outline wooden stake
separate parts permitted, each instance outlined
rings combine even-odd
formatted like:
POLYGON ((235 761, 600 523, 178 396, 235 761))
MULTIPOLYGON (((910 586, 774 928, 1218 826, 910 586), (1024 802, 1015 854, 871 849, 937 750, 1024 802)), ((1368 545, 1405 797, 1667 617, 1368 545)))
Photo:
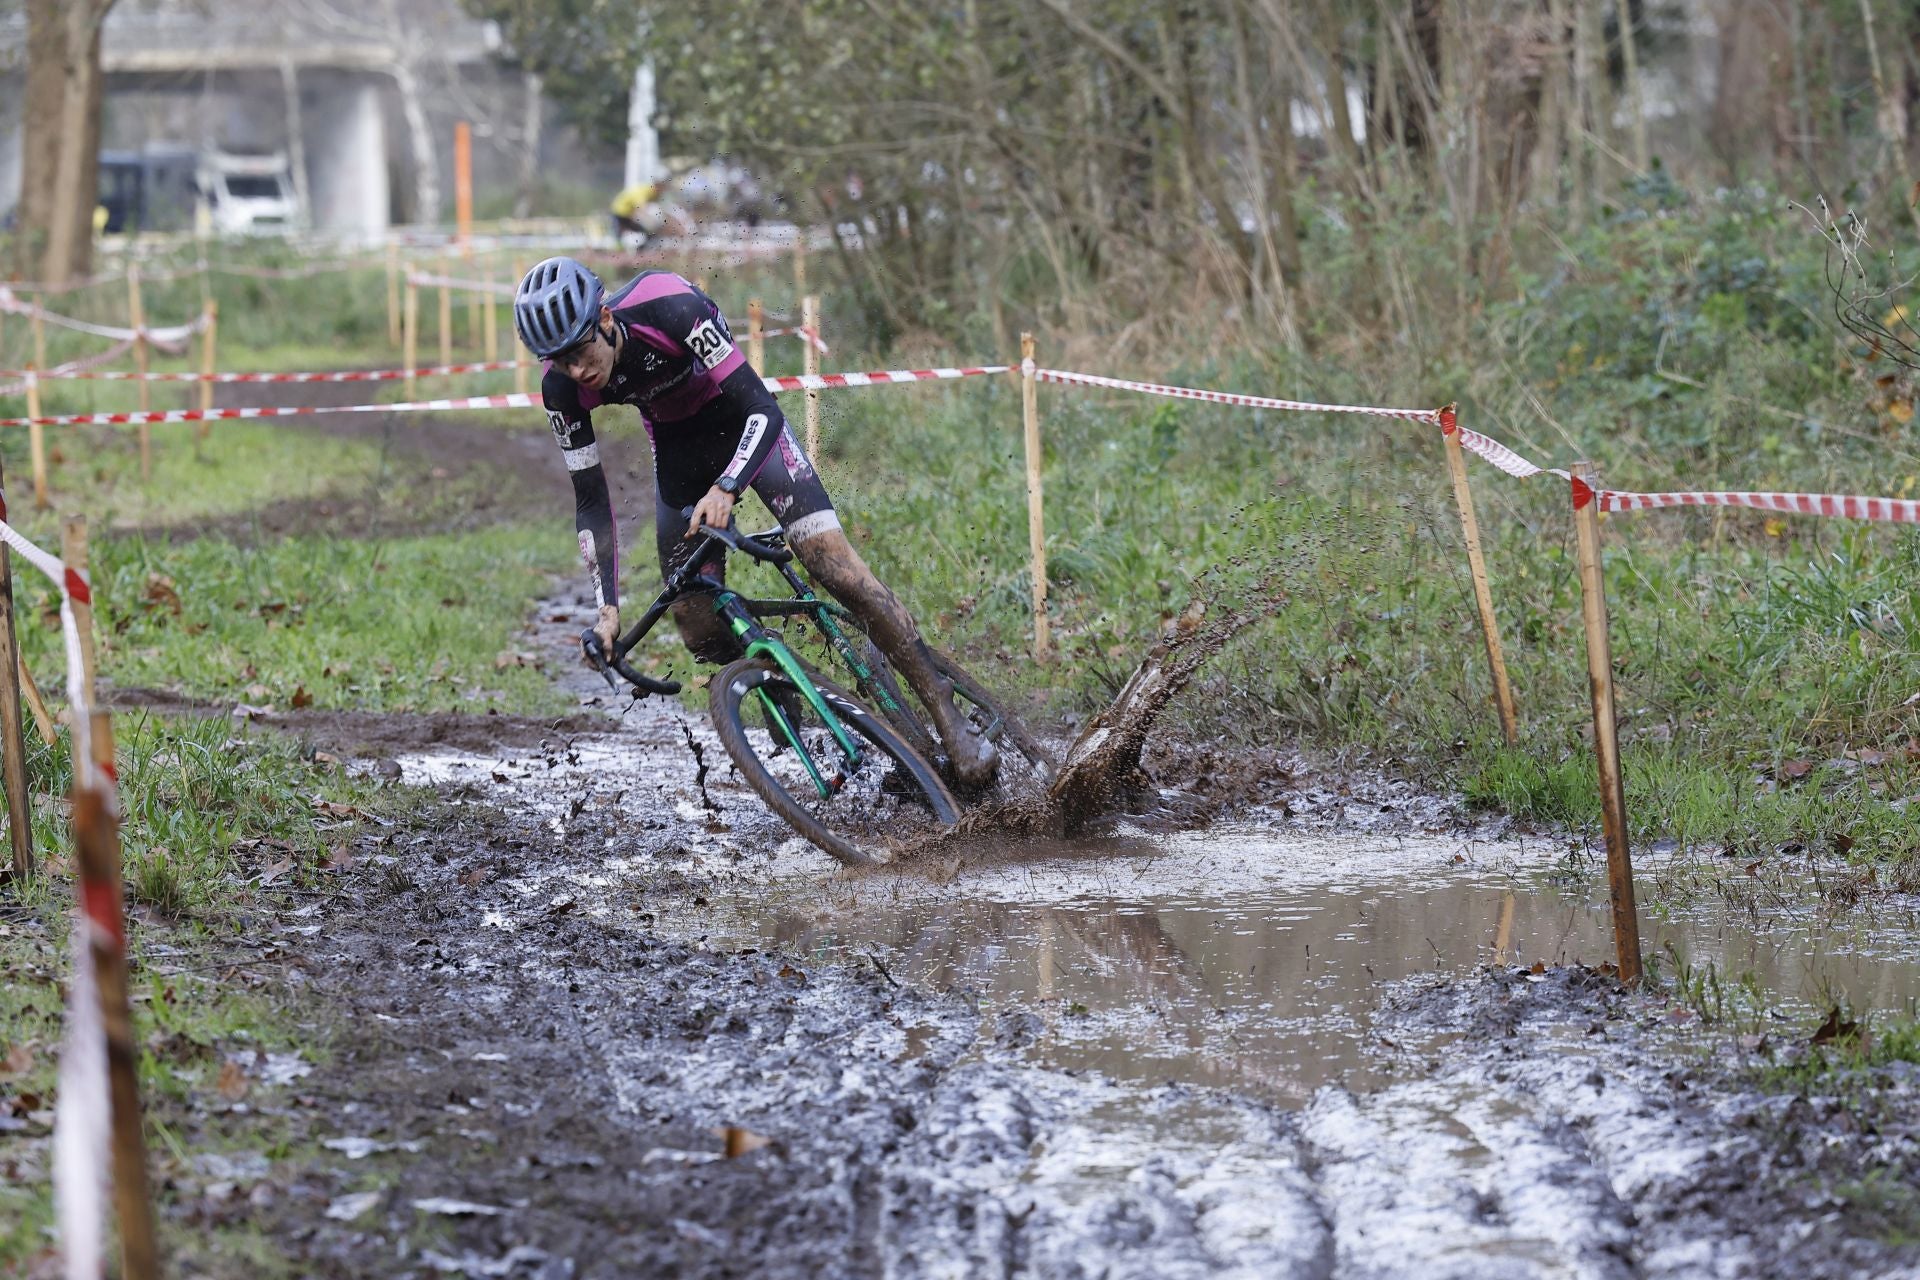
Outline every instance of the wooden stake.
MULTIPOLYGON (((517 324, 513 328, 512 342, 514 353, 514 386, 517 393, 524 394, 528 392, 529 375, 529 353, 524 344, 518 338, 517 324)), ((513 278, 516 289, 531 268, 523 261, 518 261, 513 265, 513 278)))
MULTIPOLYGON (((203 413, 210 412, 213 406, 214 386, 213 377, 217 369, 217 351, 219 304, 217 299, 210 299, 206 304, 206 321, 202 336, 202 378, 199 397, 200 408, 203 413)), ((211 422, 203 418, 197 425, 197 438, 203 440, 210 436, 211 422)))
MULTIPOLYGON (((819 392, 811 389, 804 392, 804 418, 807 454, 819 466, 819 392)), ((818 333, 820 321, 820 303, 817 296, 807 294, 802 301, 802 326, 810 332, 818 333)), ((803 373, 813 376, 819 372, 818 354, 813 342, 803 341, 803 373)))
MULTIPOLYGON (((9 550, 0 543, 0 783, 3 787, 10 821, 10 841, 13 873, 17 880, 30 874, 34 868, 31 803, 27 784, 24 725, 22 719, 20 673, 9 550)), ((0 519, 5 515, 4 500, 0 498, 0 519)), ((0 473, 0 493, 4 493, 4 476, 0 473)))
POLYGON ((391 345, 399 345, 402 340, 400 301, 399 251, 397 241, 388 240, 385 257, 388 340, 391 345))
POLYGON ((50 748, 56 745, 57 739, 56 723, 28 668, 20 661, 17 665, 17 676, 24 699, 34 719, 37 730, 45 745, 50 748))
POLYGON ((1636 914, 1611 664, 1609 627, 1605 596, 1593 465, 1584 461, 1573 464, 1572 492, 1594 727, 1594 746, 1598 770, 1604 835, 1607 851, 1617 962, 1623 984, 1637 984, 1641 974, 1641 954, 1636 914))
POLYGON ((1047 581, 1042 478, 1042 451, 1037 402, 1037 385, 1032 370, 1036 347, 1033 335, 1029 331, 1021 334, 1022 372, 1022 398, 1030 539, 1030 559, 1034 626, 1033 651, 1035 662, 1046 663, 1052 659, 1047 581))
MULTIPOLYGON (((452 364, 452 309, 450 288, 444 283, 439 286, 438 295, 439 364, 444 367, 452 364)), ((451 262, 441 261, 439 273, 442 279, 446 279, 451 268, 451 262)))
POLYGON ((482 360, 491 362, 499 360, 498 304, 496 295, 490 291, 496 282, 494 268, 489 264, 484 273, 484 281, 489 286, 489 292, 476 294, 482 308, 482 360))
MULTIPOLYGON (((114 1198, 122 1253, 122 1274, 129 1280, 154 1280, 159 1273, 136 1069, 136 1052, 130 1009, 118 822, 102 789, 74 787, 72 822, 81 904, 92 955, 97 997, 106 1044, 111 1117, 111 1143, 114 1198)), ((115 753, 110 718, 102 711, 92 714, 91 734, 96 762, 110 764, 115 753)))
POLYGON ((749 361, 753 369, 764 377, 766 373, 764 361, 764 311, 761 301, 756 298, 748 301, 748 333, 749 361))
POLYGON ((30 449, 35 509, 43 511, 50 508, 47 454, 44 427, 38 420, 43 415, 37 365, 30 363, 26 371, 26 399, 29 420, 30 449))
POLYGON ((807 292, 807 249, 804 229, 796 228, 796 236, 794 250, 794 275, 796 296, 804 298, 807 292))
POLYGON ((1448 405, 1440 411, 1445 451, 1461 521, 1477 607, 1482 627, 1497 707, 1504 739, 1509 747, 1517 745, 1517 714, 1507 671, 1482 550, 1476 515, 1459 438, 1454 405, 1448 405))
POLYGON ((406 395, 409 400, 417 399, 417 364, 419 331, 419 288, 410 278, 405 285, 405 300, 403 316, 403 362, 406 395))
MULTIPOLYGON (((31 322, 33 360, 28 369, 27 385, 28 417, 37 418, 42 415, 41 394, 35 370, 47 368, 46 341, 43 302, 36 294, 31 322)), ((36 510, 47 510, 50 506, 44 426, 35 424, 30 427, 30 439, 36 510)))
MULTIPOLYGON (((138 265, 130 262, 127 271, 130 327, 135 331, 133 349, 136 371, 143 376, 137 383, 138 408, 143 413, 150 411, 150 383, 143 377, 149 370, 149 346, 145 333, 145 323, 138 265)), ((142 421, 139 425, 139 441, 142 481, 151 480, 152 466, 151 425, 142 421)))

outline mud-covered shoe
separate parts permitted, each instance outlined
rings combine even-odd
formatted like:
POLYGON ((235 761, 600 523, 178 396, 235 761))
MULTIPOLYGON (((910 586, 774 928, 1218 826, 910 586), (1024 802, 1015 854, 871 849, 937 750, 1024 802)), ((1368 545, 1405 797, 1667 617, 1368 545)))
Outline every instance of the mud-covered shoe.
POLYGON ((963 788, 973 790, 987 787, 996 776, 999 764, 999 755, 996 746, 977 727, 963 721, 965 727, 945 744, 947 751, 950 772, 954 781, 963 788))

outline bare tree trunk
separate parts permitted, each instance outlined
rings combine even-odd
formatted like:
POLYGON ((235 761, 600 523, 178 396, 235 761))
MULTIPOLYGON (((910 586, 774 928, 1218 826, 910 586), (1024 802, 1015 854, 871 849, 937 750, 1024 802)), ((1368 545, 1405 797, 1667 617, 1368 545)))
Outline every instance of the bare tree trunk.
POLYGON ((1859 0, 1865 32, 1870 68, 1878 106, 1878 122, 1881 135, 1892 153, 1901 182, 1897 198, 1912 218, 1916 231, 1920 233, 1920 207, 1915 204, 1913 174, 1908 160, 1906 144, 1906 115, 1903 103, 1896 99, 1888 85, 1878 47, 1871 0, 1859 0))
POLYGON ((22 180, 21 233, 26 253, 40 252, 32 273, 53 284, 85 275, 90 270, 93 234, 92 220, 98 194, 98 159, 103 78, 100 57, 101 26, 114 0, 31 0, 29 11, 29 81, 23 126, 26 142, 22 180))
POLYGON ((1568 222, 1577 230, 1583 223, 1594 174, 1594 122, 1593 118, 1595 66, 1593 48, 1589 38, 1589 12, 1595 0, 1571 0, 1573 87, 1571 108, 1564 117, 1568 141, 1567 150, 1571 182, 1568 206, 1568 222))
POLYGON ((1245 176, 1253 202, 1257 230, 1254 278, 1256 292, 1261 291, 1263 273, 1273 290, 1282 341, 1291 349, 1299 346, 1289 283, 1274 240, 1273 217, 1268 203, 1269 185, 1264 170, 1265 151, 1260 142, 1261 124, 1252 90, 1246 25, 1237 0, 1227 5, 1233 30, 1233 53, 1237 107, 1242 119, 1245 176))
POLYGON ((413 222, 431 225, 440 221, 441 196, 436 147, 421 95, 421 89, 410 52, 403 51, 390 70, 401 99, 403 115, 407 125, 414 178, 414 197, 413 222))
POLYGON ((1535 152, 1531 166, 1531 184, 1536 201, 1548 204, 1557 203, 1561 194, 1563 174, 1562 162, 1567 130, 1562 120, 1570 110, 1568 76, 1566 0, 1549 0, 1547 19, 1547 49, 1541 72, 1539 119, 1535 152))
POLYGON ((525 218, 531 215, 539 171, 538 165, 543 124, 543 106, 544 84, 539 74, 529 71, 523 77, 524 112, 513 217, 525 218))
MULTIPOLYGON (((1624 73, 1624 91, 1628 104, 1634 163, 1642 173, 1650 172, 1651 163, 1642 90, 1631 10, 1632 0, 1616 0, 1624 73)), ((1803 61, 1796 39, 1794 53, 1794 61, 1798 104, 1804 109, 1803 61)), ((1800 20, 1798 0, 1790 0, 1789 6, 1793 11, 1796 28, 1800 20)))
POLYGON ((312 209, 306 162, 304 123, 297 71, 290 57, 280 63, 284 103, 285 128, 287 133, 289 163, 300 220, 306 226, 311 226, 312 209))

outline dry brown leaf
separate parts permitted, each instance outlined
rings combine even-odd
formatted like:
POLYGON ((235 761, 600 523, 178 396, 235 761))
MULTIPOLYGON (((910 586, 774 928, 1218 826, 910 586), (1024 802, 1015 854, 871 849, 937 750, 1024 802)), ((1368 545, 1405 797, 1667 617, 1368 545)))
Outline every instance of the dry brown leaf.
POLYGON ((312 706, 315 698, 305 690, 304 685, 297 685, 296 689, 290 699, 290 706, 294 709, 301 709, 312 706))
POLYGON ((250 1081, 244 1069, 236 1061, 228 1060, 222 1064, 216 1084, 216 1091, 229 1102, 238 1102, 246 1096, 250 1089, 250 1081))
POLYGON ((32 1070, 36 1059, 31 1045, 25 1042, 14 1044, 9 1050, 4 1059, 0 1061, 0 1076, 16 1077, 23 1076, 32 1070))
POLYGON ((770 1146, 772 1141, 769 1137, 737 1126, 727 1126, 720 1131, 723 1139, 724 1155, 730 1159, 739 1157, 753 1151, 770 1146))
POLYGON ((275 862, 268 866, 259 881, 259 887, 263 888, 272 884, 281 878, 293 868, 293 859, 289 857, 275 862))

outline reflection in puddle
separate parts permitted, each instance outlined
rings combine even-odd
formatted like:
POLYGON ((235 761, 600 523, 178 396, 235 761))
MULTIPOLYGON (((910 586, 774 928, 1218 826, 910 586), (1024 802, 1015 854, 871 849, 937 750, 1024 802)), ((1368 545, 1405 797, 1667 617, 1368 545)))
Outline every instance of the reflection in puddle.
MULTIPOLYGON (((1049 1065, 1096 1070, 1115 1078, 1251 1086, 1297 1102, 1328 1081, 1365 1089, 1376 1082, 1362 1053, 1380 986, 1423 972, 1467 970, 1493 961, 1599 964, 1611 955, 1604 877, 1584 859, 1570 863, 1560 845, 1288 834, 1237 829, 1076 847, 1069 856, 963 870, 943 886, 912 873, 763 889, 699 913, 698 928, 717 944, 765 945, 829 960, 875 956, 898 980, 974 990, 985 1014, 1012 1002, 1038 1011, 1043 1021, 1034 1053, 1049 1065)), ((1839 994, 1861 1007, 1897 1007, 1920 992, 1911 918, 1896 932, 1884 916, 1853 932, 1775 916, 1760 938, 1747 915, 1714 904, 1668 920, 1642 913, 1646 952, 1671 950, 1695 965, 1711 960, 1722 975, 1752 974, 1774 998, 1811 1006, 1839 994)))

